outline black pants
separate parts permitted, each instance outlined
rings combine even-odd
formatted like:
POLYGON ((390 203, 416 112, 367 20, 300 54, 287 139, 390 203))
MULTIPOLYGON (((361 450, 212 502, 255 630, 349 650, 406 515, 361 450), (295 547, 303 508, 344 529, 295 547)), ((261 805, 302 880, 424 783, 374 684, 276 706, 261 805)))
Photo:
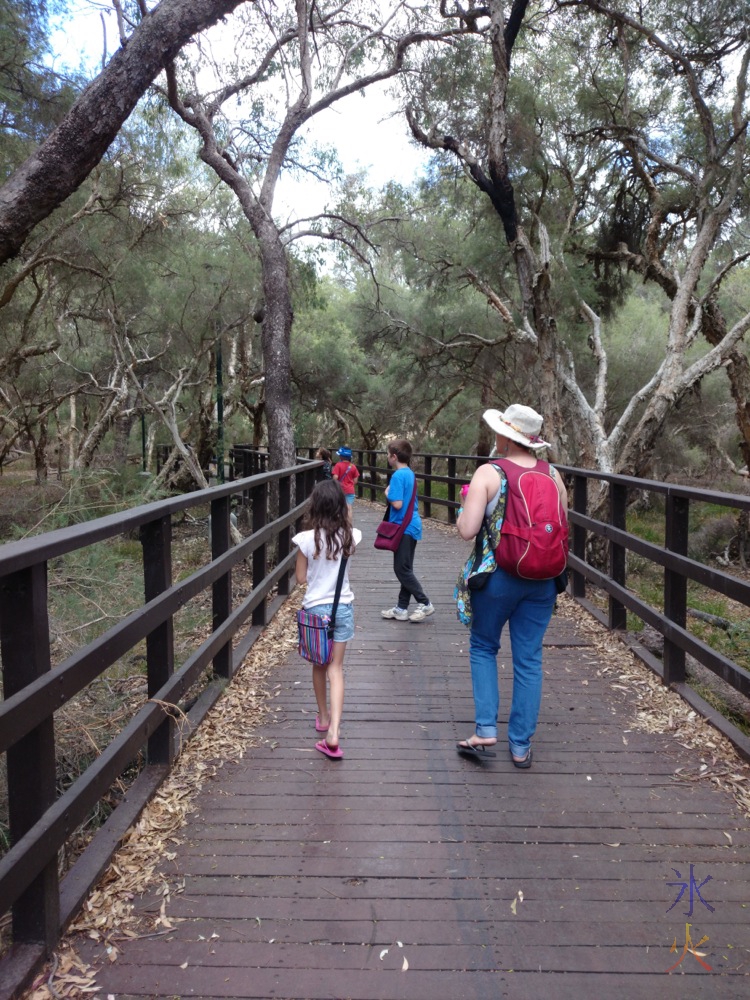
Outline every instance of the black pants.
POLYGON ((393 566, 395 574, 401 585, 398 600, 398 608, 407 609, 412 595, 419 604, 428 604, 429 600, 413 570, 413 564, 417 540, 409 535, 403 535, 398 549, 394 554, 393 566))

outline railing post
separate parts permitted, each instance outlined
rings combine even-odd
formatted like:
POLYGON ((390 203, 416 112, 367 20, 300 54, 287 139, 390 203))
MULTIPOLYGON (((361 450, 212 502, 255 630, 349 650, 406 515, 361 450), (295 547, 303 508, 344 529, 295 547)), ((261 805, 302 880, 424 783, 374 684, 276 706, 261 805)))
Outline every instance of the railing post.
MULTIPOLYGON (((289 513, 291 506, 291 476, 285 476, 279 483, 279 518, 289 513)), ((289 526, 280 531, 278 538, 278 565, 289 555, 291 547, 291 530, 289 526)), ((288 595, 290 591, 290 578, 288 572, 279 580, 277 591, 279 595, 288 595)))
MULTIPOLYGON (((299 504, 303 498, 307 497, 307 473, 303 470, 295 472, 295 503, 299 504)), ((294 528, 295 534, 301 532, 304 519, 304 512, 296 519, 294 528)))
MULTIPOLYGON (((210 519, 211 529, 211 556, 215 559, 227 552, 231 545, 230 519, 231 515, 231 496, 224 496, 211 501, 210 519)), ((231 614, 232 602, 231 568, 212 584, 212 627, 215 632, 231 614)), ((213 668, 216 676, 228 679, 232 677, 232 653, 231 638, 226 643, 213 659, 213 668)))
MULTIPOLYGON (((680 555, 687 555, 689 527, 689 501, 685 498, 667 495, 666 504, 665 548, 680 555)), ((682 628, 686 627, 687 607, 687 578, 678 571, 666 568, 664 572, 664 612, 666 618, 682 628)), ((664 649, 664 683, 668 685, 685 682, 685 651, 665 636, 664 649)))
MULTIPOLYGON (((167 515, 140 527, 144 572, 144 594, 147 603, 172 586, 171 545, 171 516, 167 515)), ((146 637, 147 677, 147 691, 150 699, 174 673, 174 639, 173 620, 171 616, 146 637)), ((148 762, 171 765, 174 760, 174 719, 168 712, 164 720, 148 739, 148 762)))
MULTIPOLYGON (((267 523, 268 487, 265 481, 251 488, 252 522, 252 534, 262 529, 267 523)), ((264 542, 254 550, 252 558, 252 575, 253 587, 261 583, 267 573, 267 543, 264 542)), ((252 612, 252 625, 257 626, 265 626, 267 622, 267 600, 265 596, 262 601, 252 612)))
MULTIPOLYGON (((6 700, 51 670, 47 597, 47 564, 41 563, 4 577, 0 583, 0 639, 3 667, 3 691, 6 700)), ((7 751, 8 805, 11 842, 16 844, 54 803, 56 796, 56 773, 53 717, 50 715, 7 751)), ((42 942, 50 952, 58 940, 60 917, 58 865, 56 854, 13 904, 12 913, 13 938, 17 942, 42 942)))
MULTIPOLYGON (((626 531, 627 488, 623 485, 611 482, 609 492, 609 521, 612 526, 626 531)), ((609 574, 611 579, 620 586, 625 586, 626 578, 626 549, 620 544, 610 541, 609 550, 609 574)), ((627 612, 625 607, 621 602, 610 596, 608 601, 609 611, 609 629, 624 631, 627 626, 627 612)))
POLYGON ((428 454, 424 458, 424 472, 423 511, 425 517, 431 517, 431 505, 430 501, 432 488, 432 456, 428 454))
MULTIPOLYGON (((257 471, 254 453, 250 453, 245 447, 240 451, 241 459, 241 473, 240 478, 246 478, 256 473, 257 471)), ((243 508, 249 505, 249 491, 245 490, 241 496, 241 501, 243 508)))
POLYGON ((370 500, 375 502, 377 493, 376 486, 376 478, 378 477, 377 464, 377 456, 375 451, 370 451, 369 454, 370 490, 370 500))
POLYGON ((356 464, 360 474, 355 483, 355 488, 357 498, 362 498, 364 494, 363 476, 362 476, 364 464, 364 453, 361 449, 356 452, 357 458, 356 464))
MULTIPOLYGON (((449 479, 448 486, 448 501, 455 504, 456 494, 456 485, 455 481, 456 475, 456 457, 448 456, 448 475, 449 479)), ((455 525, 456 521, 456 508, 452 506, 448 506, 448 523, 455 525)))
MULTIPOLYGON (((583 515, 587 514, 587 502, 588 478, 582 475, 575 475, 573 485, 573 510, 583 515)), ((573 524, 571 550, 576 557, 585 563, 586 537, 586 529, 581 525, 573 524)), ((572 595, 577 598, 585 598, 586 592, 586 579, 582 572, 572 570, 571 575, 571 587, 572 595)))

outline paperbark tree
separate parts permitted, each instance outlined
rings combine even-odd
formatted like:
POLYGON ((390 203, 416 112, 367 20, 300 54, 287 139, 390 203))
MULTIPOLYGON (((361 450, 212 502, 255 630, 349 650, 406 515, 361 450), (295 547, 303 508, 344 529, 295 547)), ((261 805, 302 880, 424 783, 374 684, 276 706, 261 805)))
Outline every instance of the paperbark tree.
MULTIPOLYGON (((739 344, 750 326, 750 311, 729 329, 717 295, 728 274, 750 257, 732 235, 732 218, 739 208, 750 162, 747 144, 749 113, 747 91, 750 44, 746 22, 721 3, 698 12, 679 10, 676 24, 650 25, 613 5, 581 0, 581 6, 606 19, 615 31, 623 75, 621 100, 606 102, 608 119, 580 138, 620 148, 629 164, 619 190, 630 189, 646 220, 639 241, 631 231, 611 249, 597 247, 588 254, 593 260, 614 262, 661 286, 671 302, 665 362, 635 427, 628 434, 626 420, 614 430, 623 440, 617 451, 617 470, 632 475, 651 451, 670 411, 708 372, 724 366, 730 382, 744 462, 750 467, 750 365, 739 344), (648 63, 660 65, 673 92, 665 110, 673 118, 681 114, 683 119, 668 142, 644 125, 643 100, 634 81, 648 63), (687 353, 699 334, 712 346, 702 357, 689 363, 687 353), (711 253, 721 247, 722 264, 713 275, 706 274, 711 253), (681 21, 686 16, 694 31, 686 31, 681 21)), ((600 372, 604 361, 595 318, 591 315, 600 372)))
MULTIPOLYGON (((664 15, 665 5, 651 4, 636 17, 596 0, 569 0, 533 52, 526 50, 522 66, 535 69, 537 86, 560 53, 555 44, 570 30, 570 44, 587 48, 579 61, 575 48, 567 49, 568 78, 557 77, 560 104, 572 94, 581 96, 575 112, 576 127, 555 129, 554 115, 538 111, 533 142, 537 166, 520 169, 518 142, 513 150, 512 135, 525 125, 511 115, 511 58, 531 4, 515 0, 506 19, 502 0, 491 0, 472 17, 471 28, 486 34, 492 70, 484 127, 467 126, 467 140, 441 130, 441 116, 422 89, 421 103, 408 109, 413 136, 427 147, 453 152, 500 218, 515 265, 519 294, 515 304, 506 304, 494 293, 492 276, 479 276, 476 284, 516 342, 532 342, 538 355, 539 399, 555 457, 632 475, 646 474, 655 445, 672 410, 710 372, 725 365, 731 371, 744 449, 750 448, 744 357, 737 348, 750 324, 750 313, 744 312, 730 329, 721 316, 716 295, 725 275, 748 256, 732 246, 731 225, 748 171, 746 93, 750 44, 741 17, 712 21, 712 12, 697 7, 686 22, 675 11, 669 37, 663 37, 644 20, 648 13, 664 15), (600 316, 567 267, 566 254, 587 252, 592 259, 616 261, 664 287, 671 299, 664 360, 613 422, 609 413, 606 352, 600 316), (551 289, 552 276, 570 280, 581 313, 590 323, 589 343, 595 370, 593 399, 583 391, 570 348, 562 337, 551 289), (618 192, 634 189, 645 218, 643 245, 620 244, 605 252, 595 246, 600 220, 617 212, 618 192), (553 187, 566 186, 567 211, 552 230, 553 187), (709 278, 707 267, 712 253, 720 244, 727 264, 709 278), (578 444, 574 453, 563 433, 563 415, 578 444), (711 346, 695 357, 701 331, 711 346), (521 210, 513 186, 523 182, 521 210), (519 221, 523 213, 536 247, 519 221), (696 23, 706 34, 698 45, 696 23)), ((466 11, 441 5, 446 17, 466 20, 466 11)))
POLYGON ((282 169, 300 165, 298 133, 308 121, 344 98, 400 73, 408 50, 421 42, 454 34, 454 29, 432 32, 412 28, 414 17, 407 4, 400 2, 384 13, 379 3, 349 0, 328 7, 314 0, 295 0, 293 17, 278 16, 275 4, 248 12, 248 33, 243 39, 243 60, 233 81, 219 85, 213 94, 206 94, 197 73, 187 75, 171 65, 168 69, 168 98, 173 110, 200 135, 200 157, 234 192, 258 242, 263 278, 262 340, 265 383, 265 408, 272 468, 293 464, 295 453, 291 411, 290 339, 293 315, 289 276, 288 245, 295 237, 294 227, 279 224, 274 217, 274 199, 282 169), (275 95, 280 98, 276 123, 263 105, 272 102, 271 80, 276 84, 275 95), (249 73, 245 64, 248 50, 259 53, 249 73), (252 112, 248 117, 241 109, 248 104, 252 112))
POLYGON ((15 256, 34 227, 74 192, 99 162, 140 98, 160 73, 195 34, 216 23, 248 0, 162 0, 149 10, 145 0, 138 0, 141 18, 128 35, 123 33, 120 48, 97 78, 87 87, 60 123, 29 157, 15 170, 0 188, 0 265, 15 256))
POLYGON ((509 123, 508 95, 512 55, 530 0, 514 0, 506 22, 504 4, 499 0, 492 0, 483 7, 468 11, 457 4, 449 10, 444 0, 440 9, 445 17, 463 22, 469 32, 484 31, 490 48, 493 70, 489 92, 483 158, 460 139, 433 129, 428 133, 421 126, 413 108, 407 108, 407 119, 414 137, 426 147, 451 151, 463 162, 471 179, 490 200, 502 223, 507 244, 513 258, 520 296, 521 324, 517 332, 519 338, 532 339, 538 353, 540 382, 539 391, 540 403, 545 419, 545 433, 551 442, 553 455, 562 457, 566 452, 563 436, 563 421, 557 365, 557 326, 550 294, 550 246, 544 226, 538 226, 538 251, 534 247, 519 217, 512 180, 508 151, 509 123), (488 27, 481 28, 479 21, 489 21, 488 27))

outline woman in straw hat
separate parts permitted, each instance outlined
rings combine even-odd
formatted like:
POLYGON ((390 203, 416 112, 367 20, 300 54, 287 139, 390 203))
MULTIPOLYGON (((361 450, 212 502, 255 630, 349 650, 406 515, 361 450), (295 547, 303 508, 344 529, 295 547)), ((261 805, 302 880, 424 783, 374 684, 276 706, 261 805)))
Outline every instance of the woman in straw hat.
MULTIPOLYGON (((513 693, 508 725, 508 739, 511 758, 515 767, 528 768, 532 762, 531 740, 536 728, 542 693, 542 641, 555 604, 556 590, 553 580, 529 580, 515 576, 498 567, 483 588, 471 592, 470 660, 475 708, 475 735, 456 744, 460 753, 481 756, 497 743, 497 721, 499 706, 497 659, 502 629, 508 622, 513 666, 513 693)), ((482 417, 496 435, 496 455, 526 469, 537 467, 536 451, 548 445, 540 436, 543 417, 530 407, 514 403, 503 412, 493 409, 487 410, 482 417)), ((506 503, 507 479, 498 466, 488 463, 481 466, 473 477, 456 525, 461 537, 467 540, 476 538, 485 517, 492 516, 498 503, 506 503)), ((564 509, 568 506, 564 484, 557 471, 549 467, 564 509)))

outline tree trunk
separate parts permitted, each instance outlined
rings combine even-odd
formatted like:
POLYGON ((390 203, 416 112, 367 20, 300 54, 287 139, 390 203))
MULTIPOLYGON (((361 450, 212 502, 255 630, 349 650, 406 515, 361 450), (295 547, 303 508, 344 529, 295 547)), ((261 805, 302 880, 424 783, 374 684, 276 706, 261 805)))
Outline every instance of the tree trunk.
POLYGON ((73 469, 75 462, 79 432, 77 426, 77 397, 74 395, 70 397, 69 408, 68 451, 68 469, 73 469))
POLYGON ((265 403, 260 403, 253 408, 253 447, 257 450, 262 446, 264 425, 265 407, 265 403))
POLYGON ((293 465, 295 458, 294 437, 291 416, 291 361, 290 344, 293 315, 286 253, 273 223, 264 219, 256 230, 261 253, 265 310, 262 327, 262 346, 265 380, 266 419, 268 430, 270 468, 275 469, 293 465))
POLYGON ((38 430, 38 435, 34 438, 32 438, 36 480, 37 485, 42 485, 48 479, 48 468, 46 452, 48 441, 48 419, 45 417, 39 421, 38 430))
POLYGON ((33 228, 75 191, 99 162, 140 98, 161 71, 174 60, 180 49, 195 35, 238 7, 244 0, 161 0, 143 19, 98 77, 87 87, 62 121, 49 136, 0 188, 0 264, 14 257, 33 228))
MULTIPOLYGON (((216 429, 212 422, 213 400, 209 399, 207 406, 205 399, 200 399, 199 410, 197 417, 197 438, 195 448, 198 463, 202 469, 208 469, 216 452, 217 440, 216 429)), ((217 471, 221 474, 217 466, 217 471)))
MULTIPOLYGON (((478 440, 476 449, 477 455, 484 456, 489 456, 495 444, 494 434, 484 420, 480 416, 479 425, 478 440)), ((481 391, 481 402, 482 412, 489 408, 494 400, 494 388, 489 378, 485 377, 482 384, 481 391)))
POLYGON ((156 438, 159 425, 155 421, 148 426, 146 445, 146 471, 150 471, 154 466, 154 452, 156 444, 156 438))
POLYGON ((112 378, 112 396, 104 402, 97 418, 82 443, 74 465, 77 470, 88 468, 98 448, 123 404, 128 397, 128 390, 127 379, 119 372, 115 372, 112 378))
POLYGON ((540 367, 539 406, 544 418, 545 438, 551 442, 551 457, 560 462, 566 458, 562 437, 563 423, 557 367, 557 329, 550 297, 550 258, 548 240, 542 240, 541 260, 537 257, 525 232, 519 224, 508 160, 508 134, 507 97, 512 47, 528 6, 525 0, 516 0, 506 28, 502 0, 491 0, 489 7, 491 22, 490 33, 493 61, 493 78, 490 91, 491 113, 488 146, 488 162, 492 189, 491 200, 502 222, 507 242, 513 254, 524 315, 532 325, 537 337, 540 367))
POLYGON ((115 469, 122 472, 127 466, 129 439, 136 415, 132 409, 125 413, 120 413, 114 418, 113 425, 114 434, 113 451, 113 464, 115 469))
MULTIPOLYGON (((735 405, 735 418, 740 434, 740 449, 744 463, 750 470, 750 361, 738 346, 730 354, 725 368, 730 385, 730 389, 735 405)), ((723 314, 714 300, 709 300, 704 311, 704 320, 702 324, 702 332, 712 346, 718 344, 726 333, 726 322, 723 314)))

